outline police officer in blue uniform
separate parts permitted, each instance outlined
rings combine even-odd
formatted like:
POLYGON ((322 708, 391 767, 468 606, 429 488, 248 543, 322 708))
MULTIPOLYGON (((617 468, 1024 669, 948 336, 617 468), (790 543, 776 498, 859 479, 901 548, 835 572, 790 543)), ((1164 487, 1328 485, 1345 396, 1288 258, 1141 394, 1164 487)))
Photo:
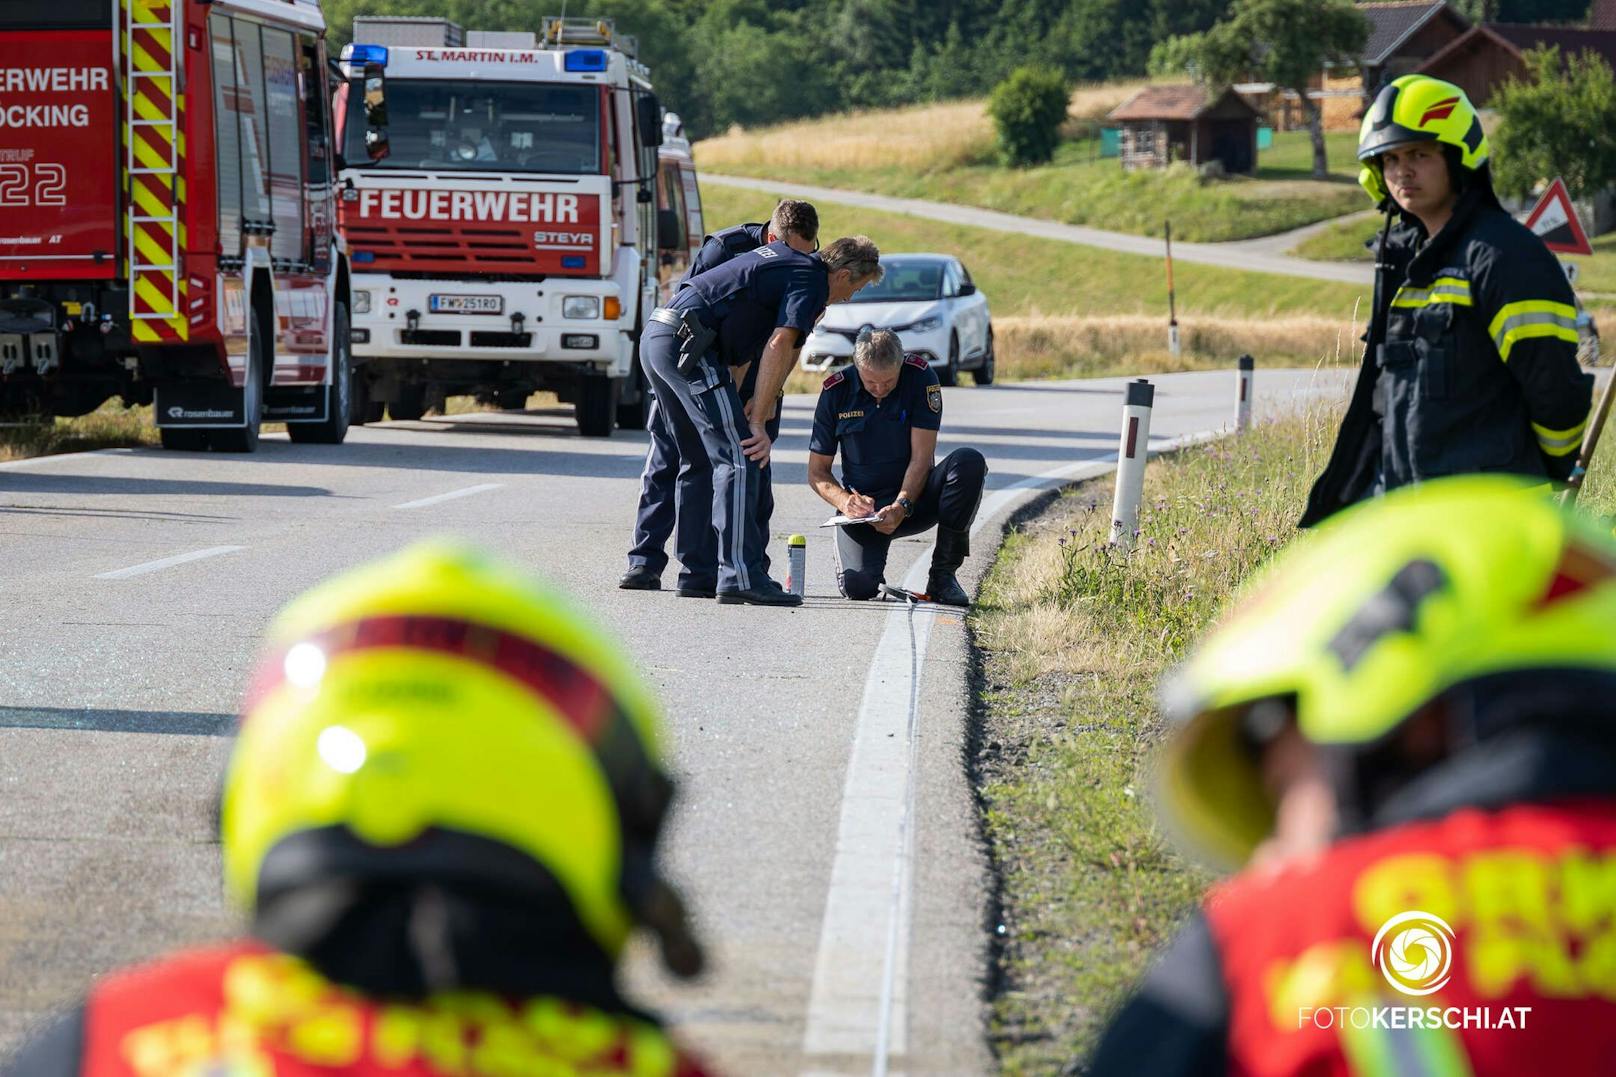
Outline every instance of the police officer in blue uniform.
MULTIPOLYGON (((714 477, 709 520, 717 535, 716 594, 719 602, 790 606, 802 601, 769 578, 761 562, 765 536, 756 523, 759 469, 768 466, 772 446, 766 425, 774 416, 779 393, 801 347, 827 302, 845 300, 880 273, 878 249, 864 236, 837 240, 820 256, 803 253, 782 242, 768 244, 688 280, 667 305, 652 312, 641 339, 641 362, 667 415, 682 459, 706 455, 714 477), (743 407, 723 356, 753 355, 761 352, 752 407, 743 407)), ((680 513, 700 514, 705 506, 684 504, 680 513)))
MULTIPOLYGON (((692 458, 680 456, 671 424, 654 396, 646 424, 650 438, 627 571, 618 583, 623 589, 658 590, 668 558, 664 547, 678 524, 675 552, 682 566, 675 593, 682 597, 713 597, 716 589, 717 539, 704 509, 677 515, 676 503, 706 506, 711 500, 712 477, 706 454, 692 458)), ((766 244, 781 241, 798 251, 810 254, 818 250, 818 214, 810 202, 782 199, 768 222, 740 224, 708 236, 679 284, 766 244)), ((759 473, 757 519, 765 537, 762 566, 768 572, 767 537, 774 504, 770 468, 759 473)), ((739 367, 739 394, 743 404, 751 398, 757 375, 757 355, 726 356, 734 374, 739 367)), ((778 439, 779 415, 767 425, 770 441, 778 439)))
POLYGON ((849 599, 864 600, 880 596, 890 542, 938 527, 926 591, 934 602, 965 607, 971 602, 955 574, 969 552, 969 533, 981 500, 987 467, 983 455, 976 448, 958 448, 934 466, 936 442, 942 415, 942 391, 937 376, 922 357, 905 358, 897 335, 887 330, 863 333, 855 344, 854 366, 832 374, 823 382, 810 440, 809 481, 816 492, 842 515, 857 518, 875 515, 873 522, 838 526, 836 536, 838 589, 849 599), (842 482, 832 476, 831 465, 839 447, 842 455, 842 482))

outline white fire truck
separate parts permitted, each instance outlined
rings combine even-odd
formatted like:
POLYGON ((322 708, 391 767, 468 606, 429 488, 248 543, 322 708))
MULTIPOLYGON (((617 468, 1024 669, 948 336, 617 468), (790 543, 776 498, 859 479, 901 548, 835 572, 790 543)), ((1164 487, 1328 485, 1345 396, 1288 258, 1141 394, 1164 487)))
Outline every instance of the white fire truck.
POLYGON ((252 451, 264 420, 287 421, 293 441, 341 442, 347 432, 351 402, 347 264, 335 227, 329 81, 319 0, 8 0, 0 6, 0 414, 80 415, 119 395, 130 404, 152 403, 165 448, 252 451))
POLYGON ((447 20, 360 18, 341 59, 348 84, 338 95, 345 161, 338 215, 354 266, 353 348, 363 362, 366 418, 417 418, 441 396, 470 393, 507 407, 519 407, 533 390, 550 389, 575 406, 578 430, 588 436, 609 436, 616 426, 643 428, 647 399, 636 357, 638 334, 656 301, 658 229, 683 230, 655 205, 661 110, 632 42, 608 21, 546 18, 541 34, 461 32, 447 20))

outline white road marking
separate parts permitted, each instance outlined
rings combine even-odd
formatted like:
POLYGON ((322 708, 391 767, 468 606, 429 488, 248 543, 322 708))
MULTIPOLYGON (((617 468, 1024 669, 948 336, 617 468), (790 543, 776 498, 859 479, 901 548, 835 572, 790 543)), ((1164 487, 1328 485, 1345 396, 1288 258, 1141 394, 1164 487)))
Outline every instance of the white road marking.
POLYGON ((207 548, 99 574, 94 578, 103 579, 124 579, 154 572, 186 563, 240 551, 246 547, 232 545, 207 548))
POLYGON ((425 507, 456 499, 474 495, 491 490, 500 488, 505 484, 499 483, 487 483, 469 487, 400 504, 393 506, 394 509, 406 510, 425 507))
MULTIPOLYGON (((910 939, 912 876, 914 863, 917 732, 920 677, 935 615, 955 612, 949 607, 895 605, 889 612, 867 676, 844 788, 839 827, 804 1033, 805 1055, 870 1056, 873 1077, 886 1077, 890 1058, 907 1053, 908 952, 910 939)), ((975 534, 1024 492, 1092 478, 1116 469, 1115 453, 1087 458, 1022 480, 986 495, 972 530, 975 534)), ((921 550, 902 582, 907 589, 921 589, 928 573, 932 547, 921 550)), ((1211 432, 1163 441, 1152 449, 1152 455, 1217 435, 1211 432)))

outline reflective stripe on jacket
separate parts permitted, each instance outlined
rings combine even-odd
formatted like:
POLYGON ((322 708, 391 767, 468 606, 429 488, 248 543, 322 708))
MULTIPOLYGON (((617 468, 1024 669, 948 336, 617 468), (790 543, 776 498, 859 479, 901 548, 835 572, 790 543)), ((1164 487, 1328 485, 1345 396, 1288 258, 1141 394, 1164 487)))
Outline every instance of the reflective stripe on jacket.
POLYGON ((1462 197, 1451 221, 1433 241, 1420 246, 1424 233, 1412 225, 1391 233, 1376 281, 1376 313, 1358 386, 1327 469, 1314 488, 1302 525, 1307 526, 1374 492, 1451 474, 1493 471, 1562 479, 1570 475, 1592 401, 1592 378, 1578 366, 1575 300, 1561 268, 1539 239, 1498 207, 1489 186, 1479 185, 1462 197))
POLYGON ((294 1077, 341 1074, 368 1077, 502 1077, 513 1074, 704 1077, 700 1066, 680 1053, 660 1027, 640 1017, 605 1012, 554 998, 509 999, 468 991, 421 1001, 380 1002, 330 983, 301 960, 249 942, 179 954, 106 977, 95 986, 84 1010, 81 1073, 89 1077, 169 1077, 210 1074, 294 1077))

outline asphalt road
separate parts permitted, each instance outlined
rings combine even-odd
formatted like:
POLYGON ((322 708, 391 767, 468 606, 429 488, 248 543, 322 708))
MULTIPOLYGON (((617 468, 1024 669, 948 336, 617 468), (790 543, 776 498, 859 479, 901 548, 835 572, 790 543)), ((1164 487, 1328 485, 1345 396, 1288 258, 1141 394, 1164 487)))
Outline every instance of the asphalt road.
MULTIPOLYGON (((700 182, 762 191, 775 195, 830 202, 1078 244, 1128 254, 1161 258, 1164 248, 1162 239, 1069 224, 952 203, 702 172, 700 182)), ((1233 269, 1356 284, 1371 283, 1373 268, 1366 263, 1332 263, 1299 258, 1283 253, 1317 229, 1314 225, 1283 236, 1217 243, 1175 242, 1173 256, 1180 261, 1233 269)))
MULTIPOLYGON (((123 450, 0 465, 0 978, 0 1052, 42 1015, 80 993, 97 972, 178 944, 225 936, 235 924, 222 902, 212 810, 235 712, 266 621, 292 596, 329 575, 429 534, 460 534, 534 567, 580 597, 623 638, 666 705, 673 765, 683 784, 667 847, 673 876, 684 885, 713 948, 714 972, 695 988, 670 986, 636 950, 629 980, 729 1074, 879 1073, 872 1060, 885 1047, 895 1072, 960 1074, 990 1069, 984 1041, 985 867, 961 758, 966 723, 964 623, 954 612, 909 614, 896 604, 852 604, 836 598, 825 507, 804 485, 811 398, 790 398, 776 455, 776 558, 789 531, 809 534, 808 604, 791 612, 618 591, 645 438, 578 439, 566 412, 481 415, 355 429, 344 447, 297 446, 269 436, 254 457, 123 450)), ((1103 467, 1116 450, 1122 381, 948 389, 941 449, 973 443, 989 457, 991 492, 968 579, 986 566, 1005 514, 1034 488, 1103 467)), ((1159 377, 1153 440, 1216 429, 1232 419, 1234 372, 1159 377)), ((1313 392, 1338 392, 1344 375, 1258 371, 1258 404, 1268 408, 1313 392)), ((919 538, 898 543, 889 572, 897 580, 930 546, 919 538)))

